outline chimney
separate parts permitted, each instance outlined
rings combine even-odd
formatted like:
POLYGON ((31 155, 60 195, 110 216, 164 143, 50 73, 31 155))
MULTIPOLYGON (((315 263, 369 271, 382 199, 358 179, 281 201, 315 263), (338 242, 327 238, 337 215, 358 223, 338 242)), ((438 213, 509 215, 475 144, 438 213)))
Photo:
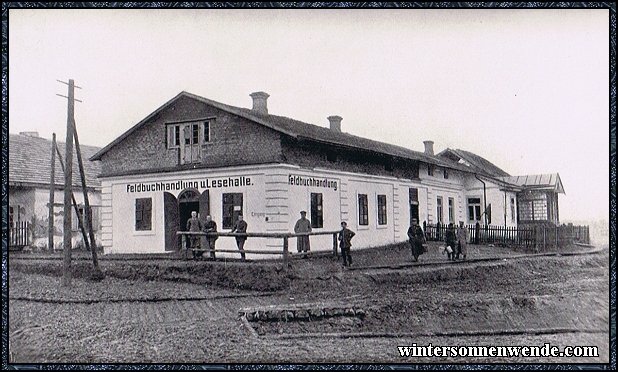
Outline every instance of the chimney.
POLYGON ((268 114, 267 101, 267 100, 270 95, 264 92, 255 92, 249 95, 253 98, 253 106, 252 110, 257 113, 262 114, 268 114))
POLYGON ((39 133, 36 131, 26 131, 18 133, 25 136, 38 138, 39 137, 39 133))
POLYGON ((338 116, 330 116, 326 119, 328 119, 330 123, 330 129, 337 132, 341 132, 341 125, 342 117, 338 116))
POLYGON ((425 154, 434 156, 434 152, 433 148, 434 142, 430 140, 425 140, 427 141, 423 141, 425 148, 425 154))

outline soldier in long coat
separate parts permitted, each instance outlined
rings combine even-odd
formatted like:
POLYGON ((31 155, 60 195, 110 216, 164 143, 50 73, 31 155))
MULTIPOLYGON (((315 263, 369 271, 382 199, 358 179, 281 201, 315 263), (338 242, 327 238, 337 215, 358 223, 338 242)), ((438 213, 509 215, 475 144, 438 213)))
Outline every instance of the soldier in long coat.
POLYGON ((451 247, 452 251, 453 252, 448 254, 448 258, 454 260, 458 257, 457 246, 457 241, 456 232, 453 223, 449 223, 446 231, 445 238, 446 245, 451 247))
MULTIPOLYGON (((299 233, 307 233, 312 232, 311 223, 306 217, 306 211, 301 211, 300 213, 301 217, 296 223, 294 228, 294 232, 298 234, 299 233)), ((297 236, 297 248, 298 252, 305 252, 303 258, 307 258, 307 253, 310 249, 310 243, 309 236, 297 236)))
MULTIPOLYGON (((203 225, 203 232, 209 233, 210 232, 217 232, 217 226, 216 222, 212 220, 211 216, 207 216, 206 221, 203 225)), ((216 258, 214 250, 215 249, 215 243, 218 238, 217 236, 208 236, 206 240, 208 244, 208 249, 213 250, 213 251, 210 252, 210 257, 213 261, 216 258)))
MULTIPOLYGON (((197 216, 197 212, 192 210, 191 214, 191 218, 187 222, 186 227, 186 231, 195 232, 200 232, 202 227, 201 222, 197 216)), ((195 251, 200 248, 200 237, 196 235, 189 235, 189 246, 188 248, 192 250, 192 255, 194 259, 196 259, 201 256, 201 252, 195 251)))
POLYGON ((418 224, 417 219, 412 219, 411 224, 407 232, 409 239, 413 256, 415 261, 418 261, 419 256, 424 253, 423 243, 425 243, 425 235, 422 229, 418 224))

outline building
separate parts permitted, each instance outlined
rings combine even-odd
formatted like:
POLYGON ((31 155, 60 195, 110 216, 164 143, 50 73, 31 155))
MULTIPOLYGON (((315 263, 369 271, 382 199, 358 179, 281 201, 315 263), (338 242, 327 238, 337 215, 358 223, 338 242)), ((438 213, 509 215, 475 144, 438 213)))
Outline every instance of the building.
MULTIPOLYGON (((506 224, 516 225, 517 217, 513 202, 521 187, 447 157, 434 155, 432 141, 425 141, 425 151, 421 152, 348 134, 342 128, 342 117, 328 116, 327 128, 268 113, 268 94, 263 92, 252 93, 253 105, 251 109, 231 106, 182 91, 90 158, 101 163, 102 207, 101 216, 103 245, 106 253, 139 253, 172 252, 180 248, 176 232, 184 229, 192 211, 199 212, 201 219, 210 214, 222 231, 230 231, 239 214, 243 214, 251 232, 291 232, 300 212, 305 209, 315 231, 339 230, 340 221, 347 221, 349 227, 356 231, 357 246, 369 247, 404 241, 411 218, 431 224, 464 221, 480 221, 486 214, 488 201, 494 211, 504 210, 506 224)), ((251 248, 281 248, 281 240, 251 239, 251 248)), ((332 249, 331 236, 312 236, 312 249, 332 249)), ((233 238, 218 240, 217 247, 235 250, 233 238)))
MULTIPOLYGON (((48 243, 48 229, 51 170, 51 161, 52 141, 39 137, 37 132, 22 132, 18 134, 9 134, 9 197, 8 220, 9 227, 15 227, 21 222, 28 222, 28 242, 40 248, 46 248, 48 243)), ((93 213, 93 227, 95 231, 99 231, 99 213, 101 184, 97 176, 101 171, 99 162, 92 162, 87 159, 101 149, 97 147, 81 145, 89 200, 93 213)), ((84 212, 82 188, 76 153, 74 151, 73 170, 73 186, 74 194, 80 213, 84 212)), ((54 195, 55 203, 62 204, 64 199, 64 174, 56 154, 55 173, 55 191, 54 195)), ((58 248, 62 244, 63 228, 63 208, 59 205, 54 208, 54 227, 55 244, 58 248)), ((79 245, 81 241, 81 234, 78 230, 77 218, 73 210, 72 224, 74 247, 79 245)), ((59 150, 64 154, 64 143, 58 142, 59 150)))

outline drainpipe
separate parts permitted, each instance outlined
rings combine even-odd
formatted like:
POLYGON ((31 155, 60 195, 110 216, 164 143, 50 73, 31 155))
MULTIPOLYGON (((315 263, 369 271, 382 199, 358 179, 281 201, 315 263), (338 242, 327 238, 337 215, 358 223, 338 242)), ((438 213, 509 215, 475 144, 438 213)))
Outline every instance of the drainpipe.
POLYGON ((485 227, 487 227, 487 215, 486 210, 487 212, 486 197, 486 183, 482 180, 479 178, 477 174, 474 174, 475 178, 480 181, 483 185, 483 193, 484 215, 485 227))

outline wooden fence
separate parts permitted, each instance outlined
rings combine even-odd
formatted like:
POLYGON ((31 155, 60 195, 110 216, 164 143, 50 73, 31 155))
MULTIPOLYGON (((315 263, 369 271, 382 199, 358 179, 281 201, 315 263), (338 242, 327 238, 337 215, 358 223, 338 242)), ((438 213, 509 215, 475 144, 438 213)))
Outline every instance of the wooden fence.
MULTIPOLYGON (((545 225, 510 227, 490 225, 486 226, 476 225, 467 225, 469 241, 468 242, 472 244, 491 244, 509 246, 519 246, 538 249, 555 248, 576 242, 586 244, 590 244, 590 235, 588 226, 577 226, 571 225, 551 226, 545 225)), ((444 241, 446 237, 447 225, 441 225, 438 226, 429 224, 424 225, 426 238, 429 241, 444 241)))
POLYGON ((176 233, 182 237, 182 243, 181 248, 185 253, 185 259, 188 259, 188 251, 211 252, 234 253, 241 255, 242 253, 247 254, 272 255, 281 255, 283 262, 287 265, 291 257, 297 255, 303 255, 306 253, 291 253, 289 249, 289 239, 303 236, 326 235, 332 235, 333 239, 332 247, 334 256, 337 256, 338 239, 337 239, 339 231, 331 231, 304 233, 233 233, 211 232, 207 233, 201 232, 196 232, 180 231, 176 233), (281 250, 260 250, 250 249, 241 251, 237 249, 193 249, 189 248, 187 238, 189 236, 224 237, 268 238, 282 239, 281 250))
POLYGON ((9 250, 20 250, 29 245, 29 232, 30 228, 29 221, 19 221, 13 223, 9 228, 9 237, 8 242, 9 250))

